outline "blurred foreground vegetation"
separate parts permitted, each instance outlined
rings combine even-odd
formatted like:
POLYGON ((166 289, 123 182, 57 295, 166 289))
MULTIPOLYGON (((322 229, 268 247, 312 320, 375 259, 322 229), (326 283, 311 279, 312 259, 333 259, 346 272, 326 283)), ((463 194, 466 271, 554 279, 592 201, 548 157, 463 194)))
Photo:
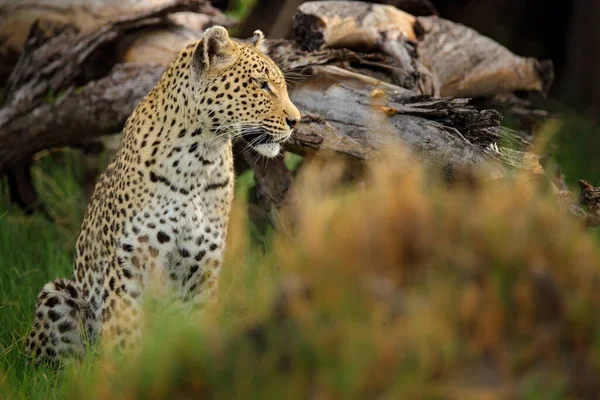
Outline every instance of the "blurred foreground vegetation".
POLYGON ((253 178, 241 176, 230 230, 226 265, 217 305, 199 312, 162 301, 148 301, 146 336, 141 353, 125 357, 103 353, 101 348, 91 348, 84 362, 69 362, 62 371, 27 366, 22 350, 22 339, 31 325, 35 296, 45 282, 55 277, 71 275, 74 244, 85 203, 81 186, 84 175, 80 154, 70 151, 59 156, 47 154, 35 165, 35 182, 57 224, 38 216, 27 217, 9 205, 5 188, 1 193, 0 238, 0 398, 327 398, 462 398, 597 398, 600 361, 600 321, 596 311, 600 305, 600 250, 594 237, 560 211, 549 189, 524 175, 502 182, 473 181, 448 185, 433 171, 424 171, 409 160, 381 160, 371 163, 365 176, 352 184, 342 183, 345 165, 338 163, 305 162, 301 169, 295 198, 279 217, 279 232, 257 240, 247 219, 245 199, 253 178))

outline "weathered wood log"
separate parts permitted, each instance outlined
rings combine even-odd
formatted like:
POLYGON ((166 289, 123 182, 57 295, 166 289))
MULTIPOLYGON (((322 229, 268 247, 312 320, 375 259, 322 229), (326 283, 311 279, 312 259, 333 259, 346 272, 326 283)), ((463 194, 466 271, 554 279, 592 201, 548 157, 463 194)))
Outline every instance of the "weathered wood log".
POLYGON ((187 44, 202 37, 202 31, 192 30, 182 26, 172 26, 167 29, 156 27, 145 28, 128 34, 118 42, 117 53, 118 62, 125 63, 158 63, 166 66, 172 60, 179 50, 183 48, 187 44))
POLYGON ((416 17, 389 5, 375 5, 364 2, 352 2, 352 7, 343 1, 314 1, 304 3, 299 7, 293 21, 293 38, 303 48, 307 50, 315 50, 325 47, 338 47, 376 49, 386 40, 395 40, 399 37, 404 37, 412 41, 417 41, 415 30, 416 17), (386 37, 381 37, 383 32, 386 37))
POLYGON ((308 153, 318 150, 327 150, 361 159, 369 159, 387 148, 401 145, 414 151, 425 164, 444 167, 448 165, 471 165, 484 162, 488 146, 499 140, 499 114, 491 110, 479 111, 469 105, 466 99, 433 99, 372 78, 333 66, 317 66, 312 68, 313 76, 293 88, 290 94, 292 101, 302 110, 304 118, 287 148, 298 153, 308 153))
MULTIPOLYGON (((305 153, 316 147, 341 153, 361 159, 367 159, 385 146, 391 138, 395 138, 422 154, 426 162, 438 165, 450 163, 472 164, 481 160, 488 145, 501 139, 495 128, 500 120, 498 114, 492 111, 481 112, 467 105, 467 100, 433 100, 374 78, 332 66, 312 66, 311 77, 295 85, 290 91, 293 100, 307 117, 299 127, 290 148, 300 153, 305 153)), ((0 132, 1 140, 8 145, 0 149, 0 171, 23 157, 45 148, 80 143, 96 136, 118 131, 143 94, 149 91, 160 75, 161 67, 139 67, 117 68, 108 77, 84 86, 82 91, 65 93, 55 104, 43 104, 30 113, 25 112, 10 120, 0 132), (84 125, 86 134, 79 132, 84 125), (78 111, 78 105, 85 105, 78 111), (120 112, 115 114, 118 105, 120 112)), ((333 63, 350 59, 360 64, 361 58, 352 52, 324 51, 308 54, 299 61, 295 56, 283 57, 286 49, 291 49, 290 54, 296 55, 289 42, 274 42, 271 51, 283 68, 333 63)))
MULTIPOLYGON (((16 119, 30 112, 43 102, 48 93, 56 93, 72 86, 85 75, 91 76, 98 75, 97 71, 90 72, 89 68, 97 68, 97 63, 90 67, 88 61, 96 55, 96 59, 101 58, 96 54, 108 44, 114 43, 124 32, 157 23, 163 17, 171 13, 184 10, 200 11, 210 5, 205 1, 200 2, 192 0, 176 0, 164 6, 130 16, 122 17, 89 33, 79 33, 72 29, 64 29, 61 34, 46 41, 40 45, 35 43, 36 25, 32 28, 32 40, 23 54, 8 81, 5 94, 6 100, 4 106, 0 111, 0 141, 7 143, 16 140, 15 136, 24 141, 23 130, 15 131, 14 123, 16 119)), ((9 160, 14 158, 16 154, 10 147, 3 147, 0 151, 0 173, 9 166, 9 160)))
MULTIPOLYGON (((183 11, 215 11, 206 0, 180 0, 170 2, 158 7, 147 9, 134 15, 122 16, 107 24, 82 34, 72 25, 46 20, 39 20, 32 26, 29 38, 16 66, 13 70, 7 82, 5 103, 0 111, 0 139, 5 145, 0 150, 0 175, 8 172, 11 191, 11 197, 21 203, 28 199, 27 209, 32 209, 40 202, 31 195, 32 182, 20 182, 21 178, 31 176, 27 173, 16 175, 9 169, 18 165, 20 169, 27 169, 23 162, 31 157, 28 140, 36 136, 36 130, 29 131, 22 123, 21 117, 28 115, 30 125, 35 125, 32 113, 48 96, 69 88, 106 75, 116 61, 114 56, 115 52, 109 50, 124 33, 159 23, 164 25, 164 19, 172 13, 183 11), (8 147, 15 139, 24 143, 16 148, 8 147)), ((44 145, 48 142, 42 140, 40 145, 44 145)))
MULTIPOLYGON (((27 40, 31 28, 36 21, 43 20, 47 23, 61 26, 69 25, 82 32, 90 32, 95 30, 99 27, 121 17, 140 13, 169 5, 172 0, 79 0, 75 2, 70 0, 29 0, 25 2, 10 0, 0 0, 0 87, 5 82, 21 54, 27 40)), ((192 30, 201 31, 214 24, 229 26, 234 22, 218 10, 212 7, 209 2, 198 1, 203 3, 201 13, 193 12, 175 12, 164 17, 164 21, 192 30)), ((160 29, 162 36, 167 38, 171 35, 171 31, 167 29, 160 29)))
POLYGON ((553 81, 552 63, 548 61, 540 62, 534 59, 518 57, 499 44, 462 25, 450 22, 435 16, 427 17, 415 17, 390 6, 354 2, 350 8, 343 0, 302 3, 294 17, 293 37, 303 48, 313 50, 325 47, 342 47, 383 52, 397 59, 400 66, 406 69, 407 74, 419 73, 419 89, 421 93, 438 96, 479 97, 520 90, 546 92, 553 81), (407 46, 407 40, 416 44, 416 51, 414 55, 407 46))
POLYGON ((336 49, 326 48, 313 51, 303 50, 290 41, 280 40, 267 40, 268 54, 284 71, 289 71, 286 77, 291 84, 304 78, 302 71, 307 67, 318 65, 337 65, 349 71, 357 72, 386 82, 395 84, 403 88, 411 89, 417 87, 417 74, 407 74, 407 68, 402 66, 393 58, 380 53, 360 53, 344 48, 336 49))
MULTIPOLYGON (((291 32, 290 23, 298 6, 304 2, 304 0, 258 0, 249 16, 241 27, 241 37, 250 37, 255 29, 261 29, 268 37, 276 39, 283 38, 288 38, 291 32)), ((386 4, 392 6, 416 16, 438 15, 438 12, 429 0, 372 0, 366 2, 377 4, 386 4)))
MULTIPOLYGON (((288 41, 271 42, 271 51, 282 68, 299 67, 311 67, 310 76, 290 89, 291 96, 305 116, 288 148, 303 155, 317 150, 334 152, 362 160, 372 158, 392 140, 412 147, 427 163, 445 167, 453 163, 470 164, 483 160, 487 143, 499 140, 492 128, 498 124, 498 115, 493 112, 480 112, 467 105, 465 100, 433 100, 368 76, 348 71, 328 63, 342 65, 346 62, 365 63, 364 67, 379 64, 347 50, 327 50, 310 53, 303 52, 304 57, 298 57, 298 51, 288 41), (477 138, 478 144, 470 143, 467 137, 477 138)), ((160 65, 128 65, 115 67, 107 77, 89 83, 79 90, 70 90, 63 94, 52 104, 42 103, 30 111, 10 120, 1 133, 5 145, 0 151, 0 166, 12 166, 22 158, 46 148, 80 144, 99 136, 119 131, 139 100, 154 86, 164 68, 160 65)), ((282 203, 284 194, 292 179, 283 164, 266 166, 249 159, 248 164, 254 166, 257 175, 258 193, 265 210, 282 203)), ((253 157, 252 153, 246 152, 243 157, 253 157)))
POLYGON ((85 143, 104 135, 117 133, 121 130, 126 120, 139 102, 158 81, 164 70, 163 66, 156 64, 126 64, 116 66, 108 76, 89 83, 77 90, 68 90, 52 103, 43 103, 29 112, 16 117, 9 122, 0 133, 0 139, 3 145, 0 151, 0 167, 10 168, 26 155, 31 155, 44 149, 85 143))
POLYGON ((49 40, 30 52, 26 52, 19 60, 8 80, 6 90, 6 104, 0 112, 0 132, 9 119, 16 115, 26 112, 37 105, 48 92, 60 90, 66 88, 72 84, 86 72, 90 75, 98 75, 96 71, 90 72, 85 69, 97 67, 85 64, 101 47, 114 42, 120 35, 129 30, 137 29, 160 22, 160 18, 179 11, 200 11, 210 3, 203 1, 199 2, 194 0, 179 0, 168 3, 167 5, 117 19, 90 33, 77 33, 72 30, 66 30, 61 34, 49 40))
MULTIPOLYGON (((364 57, 357 56, 355 53, 352 53, 347 50, 337 50, 337 52, 333 50, 309 53, 305 52, 300 54, 286 42, 274 43, 271 53, 280 63, 285 68, 296 68, 304 66, 326 63, 330 63, 336 60, 341 60, 343 62, 351 62, 353 56, 355 62, 366 64, 364 57), (281 60, 285 58, 285 62, 281 60)), ((424 100, 421 105, 415 103, 415 101, 407 100, 408 98, 417 99, 413 93, 407 93, 407 99, 402 100, 403 104, 397 104, 392 101, 391 105, 382 105, 382 107, 388 110, 388 113, 392 112, 402 116, 409 115, 405 113, 412 113, 411 118, 417 118, 416 115, 420 113, 424 116, 426 115, 430 117, 439 118, 444 112, 439 110, 443 108, 442 103, 446 102, 446 106, 451 110, 453 106, 459 108, 465 105, 465 103, 458 100, 453 101, 454 103, 445 101, 437 102, 429 102, 429 100, 424 100), (425 108, 429 107, 429 110, 425 111, 425 109, 419 107, 425 104, 425 108), (410 107, 406 105, 410 103, 410 107), (434 108, 437 108, 434 113, 434 108)), ((343 131, 340 137, 342 138, 336 146, 331 145, 331 148, 337 151, 343 151, 356 157, 367 158, 371 147, 376 148, 382 144, 377 142, 377 135, 373 135, 373 137, 367 140, 374 140, 376 144, 362 143, 358 148, 355 143, 349 140, 352 136, 343 131)), ((319 92, 314 90, 314 89, 306 91, 306 85, 301 85, 292 91, 292 96, 297 97, 300 103, 305 102, 300 106, 304 108, 305 113, 315 116, 312 121, 306 125, 314 128, 315 120, 322 116, 315 112, 314 105, 317 100, 310 97, 319 92), (301 95, 306 97, 306 101, 302 99, 301 95)), ((381 84, 378 82, 373 80, 371 81, 362 75, 349 73, 342 70, 336 70, 335 74, 338 74, 335 77, 323 78, 322 85, 328 85, 340 79, 347 79, 350 77, 357 82, 361 82, 356 86, 355 84, 355 89, 360 86, 364 88, 369 87, 374 87, 381 84), (346 75, 342 78, 341 74, 346 75)), ((407 14, 399 12, 398 10, 390 16, 383 15, 381 10, 389 10, 388 6, 377 6, 369 5, 374 8, 383 7, 377 14, 370 16, 374 21, 379 21, 381 22, 380 26, 383 30, 386 26, 390 26, 394 25, 389 21, 395 18, 409 18, 406 21, 414 23, 414 17, 410 16, 407 14)), ((465 141, 465 143, 474 143, 476 142, 484 149, 491 143, 498 140, 498 133, 488 135, 490 137, 475 137, 478 135, 472 135, 471 140, 476 139, 473 142, 465 141)), ((319 10, 324 6, 328 11, 331 4, 337 4, 340 2, 323 2, 319 3, 308 3, 302 6, 300 12, 301 13, 303 9, 314 4, 321 4, 319 10)), ((369 102, 364 102, 358 107, 362 107, 370 113, 372 110, 373 99, 370 99, 369 102)), ((461 159, 461 151, 456 152, 453 150, 451 151, 442 151, 442 153, 454 154, 453 161, 457 161, 461 159)), ((405 142, 409 144, 414 145, 424 138, 423 136, 417 137, 417 136, 405 142)), ((459 128, 453 127, 453 124, 461 118, 455 118, 455 120, 449 122, 449 126, 453 129, 457 129, 458 135, 455 136, 459 137, 462 133, 463 137, 464 135, 459 128)), ((373 35, 367 37, 367 43, 371 43, 376 40, 379 40, 373 35)), ((360 23, 362 28, 359 29, 370 29, 363 19, 360 23)), ((367 65, 367 67, 371 67, 375 64, 379 67, 386 65, 390 65, 383 62, 367 65)), ((304 135, 308 140, 307 144, 317 139, 309 135, 304 135)), ((339 110, 332 111, 332 116, 336 112, 342 112, 344 108, 348 110, 352 108, 340 107, 339 110)), ((435 136, 440 140, 450 140, 448 139, 439 139, 440 137, 444 138, 444 135, 432 134, 432 137, 435 136)), ((356 26, 355 21, 350 17, 350 21, 348 26, 356 26)), ((390 90, 395 93, 396 93, 401 89, 397 87, 392 87, 390 90)), ((394 71, 398 70, 398 67, 389 66, 389 71, 394 71)), ((447 133, 448 126, 441 125, 436 128, 443 128, 447 133)), ((464 132, 478 132, 478 131, 468 128, 464 132)), ((334 13, 330 15, 332 21, 337 19, 334 13)), ((353 97, 356 93, 349 92, 344 94, 353 97)), ((337 136, 335 135, 331 135, 326 140, 331 140, 337 136)), ((2 166, 2 155, 0 152, 0 169, 2 166)), ((405 125, 402 125, 401 131, 406 132, 405 125)), ((403 36, 402 32, 397 33, 397 37, 403 36)), ((365 111, 364 111, 355 115, 365 115, 365 111)), ((365 97, 365 93, 362 93, 361 98, 369 99, 365 97)), ((492 117, 493 113, 488 112, 488 117, 492 117)), ((9 90, 9 100, 13 95, 9 90)), ((497 116, 491 118, 496 120, 495 122, 497 126, 497 116)), ((367 132, 370 130, 365 127, 363 132, 367 132)), ((437 152, 436 155, 432 155, 433 159, 437 158, 437 152)), ((344 120, 338 116, 337 121, 344 120)), ((95 43, 91 40, 87 39, 89 43, 95 43)), ((42 93, 45 91, 40 89, 38 93, 42 93)), ((434 140, 428 137, 426 141, 434 140)), ((427 148, 433 148, 428 143, 427 148)), ((81 68, 80 64, 75 66, 81 68)), ((331 74, 332 69, 327 73, 331 74)), ((336 104, 330 102, 326 104, 336 104)), ((344 101, 347 102, 350 97, 344 101)), ((339 98, 335 101, 341 101, 339 98)), ((428 131, 425 128, 423 132, 428 131)), ((443 160, 443 157, 437 161, 443 160)), ((26 94, 31 95, 28 91, 26 94)), ((359 7, 362 3, 358 3, 359 7)), ((404 26, 408 26, 405 22, 404 26)), ((311 82, 315 82, 314 78, 311 82)), ((356 124, 356 120, 352 123, 356 124)), ((488 128, 484 126, 484 130, 488 128)), ((461 145, 457 145, 457 147, 461 147, 461 145)), ((428 124, 428 129, 431 127, 428 124)), ((440 148, 443 147, 440 143, 440 148)), ((301 132, 302 128, 298 131, 301 132)), ((321 73, 325 73, 323 70, 321 73)))
POLYGON ((541 62, 533 58, 518 57, 503 46, 471 29, 459 24, 433 16, 431 17, 420 17, 416 20, 423 30, 418 45, 419 60, 430 70, 435 78, 434 95, 445 96, 459 96, 470 97, 487 96, 520 90, 547 93, 554 79, 552 61, 546 60, 541 62))
POLYGON ((434 91, 430 84, 424 79, 430 74, 423 69, 418 61, 414 46, 409 41, 415 42, 417 38, 414 28, 416 17, 388 5, 376 5, 360 2, 353 2, 352 7, 343 6, 343 1, 306 2, 300 6, 294 17, 293 30, 293 38, 301 49, 314 51, 325 48, 348 48, 373 52, 382 52, 389 55, 393 59, 400 73, 396 72, 396 83, 405 88, 425 93, 434 91), (428 86, 419 90, 419 84, 428 86))
MULTIPOLYGON (((6 120, 0 131, 0 139, 5 145, 0 148, 0 171, 6 171, 20 159, 46 148, 77 144, 104 135, 120 131, 126 118, 133 110, 138 101, 153 87, 164 67, 159 65, 138 65, 134 66, 117 67, 105 78, 91 82, 81 87, 77 91, 71 90, 60 95, 56 102, 49 104, 36 97, 32 102, 8 115, 6 109, 0 110, 0 115, 5 115, 6 120)), ((316 64, 337 63, 342 64, 352 62, 357 65, 382 69, 387 65, 381 57, 376 55, 360 55, 347 50, 326 50, 312 53, 300 52, 289 41, 270 42, 271 51, 283 68, 301 68, 316 64)), ((187 43, 188 37, 183 37, 179 45, 160 53, 158 59, 168 62, 177 50, 187 43), (169 52, 173 53, 167 59, 169 52)), ((53 71, 59 78, 51 74, 40 82, 45 85, 63 79, 67 83, 69 78, 60 68, 53 71)), ((39 90, 39 96, 45 95, 44 90, 39 90)), ((11 107, 14 103, 8 103, 6 107, 11 107)), ((49 53, 55 55, 58 50, 49 53)), ((55 43, 63 44, 62 40, 55 43)))
MULTIPOLYGON (((283 154, 273 159, 267 159, 258 155, 252 151, 245 150, 241 155, 252 165, 256 184, 255 188, 251 193, 250 218, 255 226, 264 232, 267 226, 275 226, 277 211, 284 207, 290 197, 293 181, 292 175, 285 164, 283 154)), ((241 156, 238 152, 237 157, 241 156)))

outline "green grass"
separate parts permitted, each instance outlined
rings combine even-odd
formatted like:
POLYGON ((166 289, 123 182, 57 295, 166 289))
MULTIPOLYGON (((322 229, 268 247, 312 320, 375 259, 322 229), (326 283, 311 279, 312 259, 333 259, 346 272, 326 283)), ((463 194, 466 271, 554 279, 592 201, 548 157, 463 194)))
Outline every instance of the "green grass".
POLYGON ((7 191, 7 185, 3 182, 0 187, 0 369, 4 374, 3 379, 10 383, 13 389, 27 397, 34 396, 41 398, 50 397, 58 383, 57 374, 49 372, 35 373, 26 367, 22 352, 22 339, 31 327, 35 299, 42 286, 51 279, 61 276, 69 276, 72 271, 72 259, 77 230, 85 205, 82 197, 80 160, 73 153, 60 162, 53 162, 49 156, 43 158, 36 166, 33 172, 37 189, 47 205, 50 213, 59 223, 51 223, 42 215, 26 216, 10 203, 7 191))

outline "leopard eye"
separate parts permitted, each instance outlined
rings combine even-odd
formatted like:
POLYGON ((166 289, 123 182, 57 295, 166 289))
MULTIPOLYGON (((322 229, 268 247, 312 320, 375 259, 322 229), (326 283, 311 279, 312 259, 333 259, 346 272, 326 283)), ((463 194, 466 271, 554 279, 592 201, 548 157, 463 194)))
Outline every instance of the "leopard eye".
POLYGON ((265 81, 260 82, 260 87, 261 89, 266 91, 270 91, 270 87, 268 83, 268 81, 264 80, 265 81))

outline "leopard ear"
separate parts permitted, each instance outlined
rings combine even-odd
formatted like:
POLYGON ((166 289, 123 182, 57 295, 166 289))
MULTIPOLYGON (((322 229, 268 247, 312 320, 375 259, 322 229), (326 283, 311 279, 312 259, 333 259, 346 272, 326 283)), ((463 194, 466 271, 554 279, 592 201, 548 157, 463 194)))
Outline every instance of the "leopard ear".
POLYGON ((221 26, 215 26, 206 30, 202 39, 196 49, 194 56, 194 63, 197 69, 203 72, 215 69, 218 70, 228 67, 235 61, 235 57, 233 49, 233 44, 226 29, 221 26))
POLYGON ((264 35, 262 31, 261 30, 257 30, 255 31, 254 32, 253 37, 249 39, 249 42, 259 49, 264 53, 268 52, 267 51, 267 47, 266 44, 264 40, 264 35))

